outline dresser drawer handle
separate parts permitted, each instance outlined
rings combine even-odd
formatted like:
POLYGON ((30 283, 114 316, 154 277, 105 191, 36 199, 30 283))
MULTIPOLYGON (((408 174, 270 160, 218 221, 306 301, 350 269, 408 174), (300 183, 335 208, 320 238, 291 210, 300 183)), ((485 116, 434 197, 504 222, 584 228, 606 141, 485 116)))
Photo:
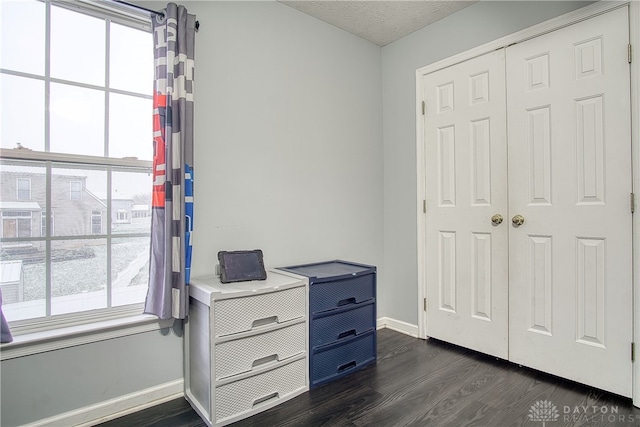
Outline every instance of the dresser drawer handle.
POLYGON ((337 305, 338 307, 350 304, 355 304, 356 302, 356 298, 354 297, 350 298, 340 300, 337 305))
POLYGON ((350 362, 345 364, 338 367, 338 372, 340 372, 353 368, 355 368, 357 364, 356 361, 352 361, 350 362))
POLYGON ((252 368, 254 368, 261 365, 266 364, 270 362, 277 361, 279 360, 277 354, 273 354, 259 359, 254 360, 253 365, 252 363, 252 368))
POLYGON ((254 328, 263 326, 268 325, 274 323, 278 323, 278 316, 272 316, 266 318, 260 319, 253 321, 252 325, 252 329, 254 328))
POLYGON ((279 398, 279 393, 277 392, 275 392, 273 393, 258 399, 254 400, 253 405, 254 407, 261 404, 266 402, 270 400, 279 398))
POLYGON ((341 339, 352 335, 355 336, 356 336, 356 331, 355 329, 351 329, 351 330, 343 332, 338 335, 338 339, 341 339))

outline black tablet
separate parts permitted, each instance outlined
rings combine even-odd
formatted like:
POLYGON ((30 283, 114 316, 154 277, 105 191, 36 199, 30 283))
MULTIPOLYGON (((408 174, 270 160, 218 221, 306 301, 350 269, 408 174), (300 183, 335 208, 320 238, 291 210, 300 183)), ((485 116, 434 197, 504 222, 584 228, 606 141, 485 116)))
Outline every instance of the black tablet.
POLYGON ((226 283, 257 280, 266 280, 267 276, 265 270, 262 251, 258 249, 254 250, 238 251, 221 251, 217 254, 220 265, 220 279, 222 283, 226 283))

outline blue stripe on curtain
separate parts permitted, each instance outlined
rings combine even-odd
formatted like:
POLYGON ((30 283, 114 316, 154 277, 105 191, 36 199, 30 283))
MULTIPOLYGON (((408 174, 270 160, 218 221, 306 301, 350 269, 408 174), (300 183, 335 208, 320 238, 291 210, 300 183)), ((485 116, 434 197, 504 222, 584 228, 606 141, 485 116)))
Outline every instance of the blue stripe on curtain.
POLYGON ((155 76, 154 85, 154 111, 153 118, 154 134, 153 187, 149 286, 144 312, 157 315, 161 319, 175 318, 182 319, 188 315, 188 286, 191 254, 190 245, 192 226, 193 183, 184 183, 187 175, 191 181, 193 174, 193 92, 195 36, 195 15, 188 14, 185 7, 169 2, 163 16, 156 16, 152 23, 154 42, 155 76), (190 204, 191 213, 187 214, 186 199, 190 204))

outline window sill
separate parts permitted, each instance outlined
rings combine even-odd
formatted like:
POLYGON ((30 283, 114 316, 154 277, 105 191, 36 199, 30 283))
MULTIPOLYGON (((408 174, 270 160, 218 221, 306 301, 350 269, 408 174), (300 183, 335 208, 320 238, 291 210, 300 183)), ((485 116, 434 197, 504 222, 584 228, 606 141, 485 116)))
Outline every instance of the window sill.
POLYGON ((86 344, 145 332, 168 328, 173 325, 173 319, 165 320, 160 320, 155 316, 143 314, 98 322, 14 336, 13 342, 0 345, 0 361, 86 344))

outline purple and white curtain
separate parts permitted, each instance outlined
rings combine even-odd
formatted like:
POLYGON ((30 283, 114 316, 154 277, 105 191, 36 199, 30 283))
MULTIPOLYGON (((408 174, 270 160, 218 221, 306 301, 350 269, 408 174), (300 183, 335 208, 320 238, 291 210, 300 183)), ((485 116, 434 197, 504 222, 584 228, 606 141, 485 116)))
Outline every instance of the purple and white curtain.
MULTIPOLYGON (((149 287, 144 312, 156 315, 162 319, 174 318, 183 319, 188 315, 188 266, 186 261, 190 259, 190 241, 192 222, 185 203, 193 203, 192 194, 185 195, 185 180, 192 184, 193 151, 193 115, 194 111, 193 94, 196 18, 183 7, 169 2, 163 16, 157 15, 153 20, 154 54, 155 64, 153 128, 154 136, 153 185, 149 287)), ((191 185, 186 185, 187 191, 192 189, 191 185)))

